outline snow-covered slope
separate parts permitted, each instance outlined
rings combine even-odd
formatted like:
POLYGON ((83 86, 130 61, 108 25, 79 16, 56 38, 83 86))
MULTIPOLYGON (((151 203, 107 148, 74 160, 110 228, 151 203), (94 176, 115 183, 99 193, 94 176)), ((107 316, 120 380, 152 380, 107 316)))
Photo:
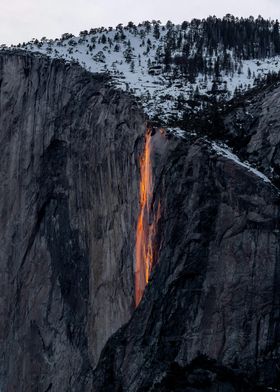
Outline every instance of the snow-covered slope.
POLYGON ((140 98, 146 112, 151 119, 160 119, 163 124, 167 125, 182 117, 187 110, 198 110, 202 107, 214 96, 218 99, 230 99, 238 92, 246 91, 270 73, 278 73, 280 69, 280 56, 265 58, 253 58, 247 59, 234 48, 227 48, 218 43, 214 49, 207 44, 198 50, 197 40, 204 36, 199 30, 204 28, 203 22, 195 27, 191 24, 173 25, 170 21, 164 26, 154 20, 152 23, 146 22, 137 26, 132 23, 125 27, 120 25, 113 29, 106 29, 102 28, 81 32, 79 37, 75 37, 70 34, 64 34, 61 39, 53 40, 48 40, 44 38, 40 41, 36 40, 19 46, 24 50, 44 53, 53 58, 63 58, 69 61, 76 61, 91 72, 110 72, 115 85, 134 94, 140 98), (194 72, 189 68, 184 71, 189 64, 193 60, 194 72), (196 64, 203 61, 201 66, 196 64))

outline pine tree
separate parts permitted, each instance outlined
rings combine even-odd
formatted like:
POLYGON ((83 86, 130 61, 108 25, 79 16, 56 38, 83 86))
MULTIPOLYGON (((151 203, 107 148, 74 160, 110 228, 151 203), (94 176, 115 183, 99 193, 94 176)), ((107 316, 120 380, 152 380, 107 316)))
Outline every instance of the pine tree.
POLYGON ((252 75, 250 67, 248 67, 248 74, 247 75, 248 79, 251 79, 252 75))
POLYGON ((219 56, 218 56, 215 62, 214 68, 214 72, 215 76, 217 79, 221 76, 220 73, 220 60, 219 56))
POLYGON ((280 40, 279 29, 279 25, 278 18, 273 26, 273 38, 276 55, 280 53, 280 40))
POLYGON ((154 26, 153 36, 158 40, 160 37, 160 30, 159 25, 157 22, 154 26))
POLYGON ((133 61, 131 61, 130 66, 130 72, 134 73, 135 71, 135 62, 133 61))
POLYGON ((101 42, 104 46, 107 42, 107 39, 105 35, 106 34, 102 34, 101 38, 101 42))
POLYGON ((170 65, 172 60, 171 51, 170 47, 169 46, 165 46, 164 51, 164 61, 165 69, 167 72, 170 71, 170 65))

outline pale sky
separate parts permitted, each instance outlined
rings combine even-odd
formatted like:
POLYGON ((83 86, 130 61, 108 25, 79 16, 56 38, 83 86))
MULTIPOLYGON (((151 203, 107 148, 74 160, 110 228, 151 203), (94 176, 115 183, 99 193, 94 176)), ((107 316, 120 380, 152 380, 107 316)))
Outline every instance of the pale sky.
POLYGON ((55 38, 66 32, 77 34, 81 31, 92 27, 111 26, 115 27, 119 23, 126 23, 131 20, 135 23, 155 19, 164 22, 170 20, 177 23, 194 18, 202 18, 210 15, 223 16, 228 13, 238 16, 256 16, 261 15, 266 18, 280 19, 280 0, 141 0, 137 1, 123 0, 0 0, 0 43, 14 44, 35 38, 39 39, 44 36, 48 38, 55 38))

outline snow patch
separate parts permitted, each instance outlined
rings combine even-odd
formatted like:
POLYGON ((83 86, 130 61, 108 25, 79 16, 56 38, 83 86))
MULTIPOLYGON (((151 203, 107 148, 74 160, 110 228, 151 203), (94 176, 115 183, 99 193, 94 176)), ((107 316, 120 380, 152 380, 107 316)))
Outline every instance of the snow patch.
POLYGON ((173 135, 178 138, 186 139, 186 135, 187 133, 186 131, 181 129, 177 127, 176 128, 172 128, 168 127, 167 130, 167 132, 172 134, 173 135))
POLYGON ((268 177, 256 169, 252 167, 249 163, 240 161, 240 159, 227 148, 222 147, 216 143, 215 142, 211 144, 214 150, 215 150, 217 154, 225 157, 233 161, 239 165, 245 168, 249 171, 253 173, 255 175, 259 177, 264 181, 268 183, 272 183, 271 182, 268 177))
MULTIPOLYGON (((232 50, 227 50, 231 62, 234 66, 231 72, 221 70, 218 80, 212 75, 198 74, 191 82, 181 74, 180 67, 173 63, 171 73, 165 69, 165 48, 170 42, 171 37, 176 41, 181 40, 181 44, 171 54, 172 58, 182 55, 185 44, 192 42, 192 31, 190 27, 186 30, 182 30, 181 25, 169 27, 158 25, 159 35, 155 36, 155 25, 151 24, 150 30, 146 29, 144 25, 127 28, 106 29, 102 28, 83 33, 79 38, 65 34, 61 39, 53 40, 44 39, 40 42, 35 40, 21 46, 21 49, 45 54, 52 58, 62 58, 69 62, 73 61, 78 63, 87 70, 94 73, 109 73, 115 86, 132 93, 141 100, 144 110, 150 119, 159 119, 163 125, 182 119, 185 110, 201 110, 203 103, 195 98, 197 94, 205 97, 205 103, 211 95, 214 84, 216 84, 217 94, 226 99, 231 99, 236 91, 243 92, 254 86, 255 78, 264 79, 269 72, 280 72, 280 57, 252 60, 245 60, 238 63, 232 50)), ((203 57, 205 62, 212 63, 223 53, 217 50, 210 56, 206 46, 203 50, 203 57)), ((197 50, 195 41, 190 45, 190 56, 195 55, 197 50)))

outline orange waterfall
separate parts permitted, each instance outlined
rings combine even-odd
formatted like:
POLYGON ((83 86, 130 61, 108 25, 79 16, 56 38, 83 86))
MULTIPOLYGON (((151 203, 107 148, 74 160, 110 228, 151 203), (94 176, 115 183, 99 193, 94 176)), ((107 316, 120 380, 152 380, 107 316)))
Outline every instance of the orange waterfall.
POLYGON ((144 151, 140 160, 140 210, 137 227, 136 236, 136 249, 135 254, 136 258, 135 279, 135 302, 137 307, 141 300, 145 287, 148 282, 150 273, 154 263, 154 241, 156 233, 156 226, 159 216, 159 211, 160 207, 158 204, 158 210, 156 216, 153 216, 152 211, 153 185, 151 153, 151 139, 152 137, 149 129, 145 138, 145 146, 144 151))

